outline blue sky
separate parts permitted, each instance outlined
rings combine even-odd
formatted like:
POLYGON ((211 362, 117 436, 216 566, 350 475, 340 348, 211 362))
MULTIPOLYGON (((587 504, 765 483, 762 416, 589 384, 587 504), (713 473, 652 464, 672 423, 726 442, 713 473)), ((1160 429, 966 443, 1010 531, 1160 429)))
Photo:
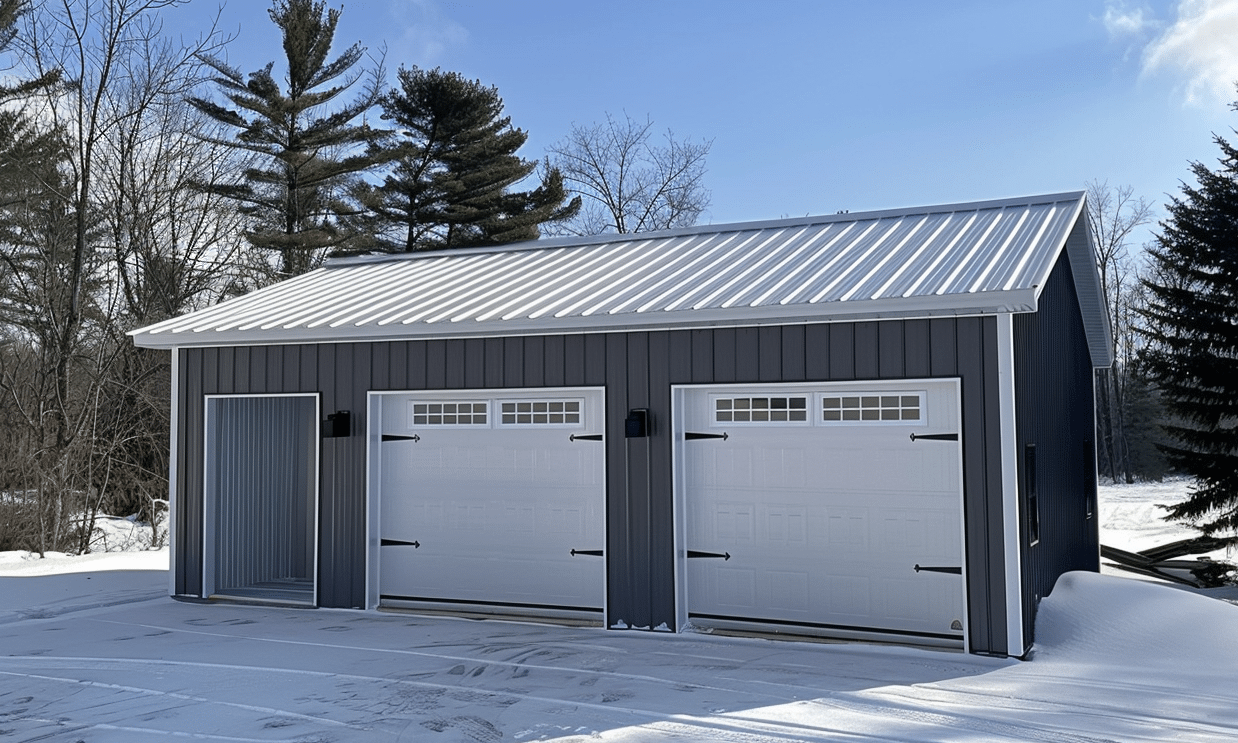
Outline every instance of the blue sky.
MULTIPOLYGON (((1191 159, 1216 164, 1213 132, 1230 136, 1238 118, 1228 105, 1238 97, 1238 0, 1161 0, 1143 3, 1110 0, 817 2, 800 0, 662 2, 347 0, 336 37, 337 52, 358 40, 375 53, 386 45, 388 66, 443 67, 497 87, 514 124, 530 133, 522 156, 537 159, 575 123, 602 121, 606 113, 654 119, 657 131, 673 130, 678 138, 713 139, 706 181, 713 203, 700 221, 718 223, 956 202, 1082 189, 1089 179, 1130 186, 1160 207, 1188 174, 1191 159)), ((266 0, 230 0, 221 11, 221 28, 237 35, 227 52, 228 61, 248 72, 281 58, 278 31, 266 16, 266 0)), ((169 13, 170 26, 189 36, 203 29, 216 4, 196 0, 169 13)))

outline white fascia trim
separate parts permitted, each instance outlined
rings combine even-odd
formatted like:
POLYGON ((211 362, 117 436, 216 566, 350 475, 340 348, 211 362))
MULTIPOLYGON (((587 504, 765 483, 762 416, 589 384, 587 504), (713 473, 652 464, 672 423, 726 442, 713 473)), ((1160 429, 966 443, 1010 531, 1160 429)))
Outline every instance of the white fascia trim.
POLYGON ((1022 543, 1020 531, 1018 463, 1015 398, 1015 378, 1013 320, 1013 314, 999 314, 997 318, 997 336, 999 413, 1000 417, 999 430, 1001 461, 1001 496, 1003 527, 1003 541, 1005 572, 1007 654, 1012 657, 1025 655, 1023 632, 1022 576, 1021 563, 1022 543))
POLYGON ((172 347, 171 352, 170 415, 169 438, 168 508, 166 515, 168 531, 169 566, 169 595, 173 596, 177 595, 176 587, 179 564, 176 547, 176 524, 178 479, 177 474, 179 460, 178 449, 180 429, 179 410, 180 389, 179 384, 180 348, 172 347))
POLYGON ((490 337, 542 334, 561 334, 603 332, 636 332, 713 327, 738 327, 897 319, 916 319, 1030 312, 1036 311, 1035 289, 1018 289, 1010 291, 859 301, 753 307, 663 311, 551 318, 528 318, 499 321, 471 321, 357 326, 236 330, 225 329, 196 332, 189 330, 166 330, 131 334, 136 345, 151 348, 296 344, 490 337))

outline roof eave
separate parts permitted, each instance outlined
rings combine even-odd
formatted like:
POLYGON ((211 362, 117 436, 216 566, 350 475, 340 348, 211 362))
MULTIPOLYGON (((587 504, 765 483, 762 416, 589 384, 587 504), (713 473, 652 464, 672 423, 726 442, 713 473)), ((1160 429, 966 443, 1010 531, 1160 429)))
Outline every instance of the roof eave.
POLYGON ((152 327, 131 332, 135 345, 155 349, 312 343, 368 342, 528 335, 665 330, 701 327, 743 327, 869 320, 969 316, 1036 311, 1036 297, 1033 288, 998 292, 982 292, 903 298, 805 304, 686 309, 672 311, 560 317, 510 318, 485 322, 470 321, 357 326, 351 324, 332 327, 173 332, 152 327))

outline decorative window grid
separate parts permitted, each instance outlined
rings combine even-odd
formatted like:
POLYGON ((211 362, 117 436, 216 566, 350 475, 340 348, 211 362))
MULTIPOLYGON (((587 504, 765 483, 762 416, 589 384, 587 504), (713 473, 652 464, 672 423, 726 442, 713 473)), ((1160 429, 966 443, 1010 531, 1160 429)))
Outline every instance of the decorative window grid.
POLYGON ((882 393, 866 394, 853 394, 829 395, 822 396, 822 420, 826 423, 882 423, 919 422, 923 419, 924 393, 882 393))
POLYGON ((425 402, 412 401, 410 405, 410 419, 413 426, 444 425, 488 425, 488 403, 483 401, 425 402))
POLYGON ((714 422, 753 422, 757 423, 778 422, 807 422, 807 396, 754 396, 752 397, 720 397, 714 399, 714 422))
POLYGON ((503 425, 579 425, 582 420, 582 401, 577 399, 571 400, 500 401, 501 421, 503 425))

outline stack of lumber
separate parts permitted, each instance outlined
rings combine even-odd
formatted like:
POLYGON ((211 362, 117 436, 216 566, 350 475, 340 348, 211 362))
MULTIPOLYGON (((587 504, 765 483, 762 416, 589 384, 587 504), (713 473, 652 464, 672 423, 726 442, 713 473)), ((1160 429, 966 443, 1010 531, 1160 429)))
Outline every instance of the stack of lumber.
POLYGON ((1203 555, 1226 547, 1231 541, 1210 537, 1200 537, 1192 539, 1183 540, 1137 552, 1130 552, 1101 544, 1101 556, 1109 561, 1112 567, 1177 583, 1197 587, 1211 588, 1231 584, 1230 574, 1235 570, 1235 566, 1227 562, 1213 560, 1203 555), (1192 555, 1200 556, 1188 559, 1182 559, 1192 555))

